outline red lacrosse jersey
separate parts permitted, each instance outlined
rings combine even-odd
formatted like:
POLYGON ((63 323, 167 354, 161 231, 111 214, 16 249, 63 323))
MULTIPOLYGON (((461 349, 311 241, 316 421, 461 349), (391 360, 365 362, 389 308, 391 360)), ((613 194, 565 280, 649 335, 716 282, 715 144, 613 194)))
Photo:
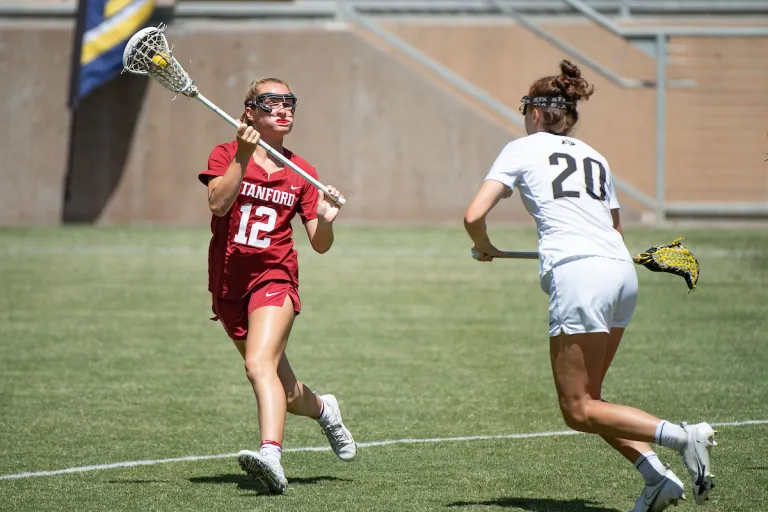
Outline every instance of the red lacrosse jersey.
MULTIPOLYGON (((265 280, 281 280, 293 282, 298 286, 298 255, 293 245, 291 221, 297 212, 304 223, 317 217, 316 208, 318 197, 317 189, 288 167, 268 175, 264 169, 251 160, 248 166, 237 196, 229 212, 224 217, 212 216, 211 225, 212 238, 209 247, 209 290, 218 297, 233 298, 242 298, 258 283, 265 280)), ((199 180, 205 184, 213 177, 223 176, 236 154, 237 140, 214 147, 210 155, 207 169, 199 174, 199 180)), ((285 149, 285 157, 312 176, 318 178, 316 170, 309 163, 285 149)))

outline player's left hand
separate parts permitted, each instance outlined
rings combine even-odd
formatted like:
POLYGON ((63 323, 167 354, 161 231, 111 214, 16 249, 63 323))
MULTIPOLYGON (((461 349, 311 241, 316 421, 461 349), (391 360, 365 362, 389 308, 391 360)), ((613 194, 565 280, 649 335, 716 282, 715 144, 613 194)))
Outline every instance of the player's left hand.
MULTIPOLYGON (((334 222, 341 208, 334 202, 332 198, 327 197, 323 192, 319 192, 318 197, 317 209, 316 211, 318 217, 328 223, 334 222)), ((328 190, 332 197, 338 199, 339 197, 343 197, 338 190, 331 186, 327 186, 328 190)))

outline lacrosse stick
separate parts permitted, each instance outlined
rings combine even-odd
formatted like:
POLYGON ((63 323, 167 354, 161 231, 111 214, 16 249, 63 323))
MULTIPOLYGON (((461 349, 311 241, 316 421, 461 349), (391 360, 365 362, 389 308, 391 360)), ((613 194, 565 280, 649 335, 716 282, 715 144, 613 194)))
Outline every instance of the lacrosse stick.
MULTIPOLYGON (((153 27, 144 28, 133 35, 128 42, 123 53, 123 71, 141 75, 147 75, 155 80, 164 87, 176 93, 180 93, 187 97, 197 99, 235 127, 239 128, 240 122, 230 116, 201 94, 186 71, 180 65, 174 56, 163 33, 167 25, 161 23, 157 28, 153 27)), ((334 198, 329 192, 327 187, 290 161, 264 141, 260 139, 258 144, 271 155, 279 160, 322 192, 340 207, 346 202, 344 198, 334 198)))
POLYGON ((636 264, 641 265, 654 272, 661 272, 674 274, 684 278, 689 289, 689 293, 692 291, 701 291, 696 287, 699 277, 699 273, 700 269, 698 261, 688 248, 684 247, 682 244, 683 237, 678 237, 671 244, 654 246, 641 253, 637 254, 633 259, 636 264))
MULTIPOLYGON (((683 237, 679 237, 670 244, 654 246, 633 257, 633 262, 655 272, 671 273, 683 277, 690 291, 701 291, 696 287, 699 277, 699 263, 691 251, 682 245, 683 237)), ((502 251, 502 255, 493 258, 531 259, 538 259, 538 252, 502 251)), ((473 259, 478 259, 483 255, 473 248, 471 252, 473 259)))
MULTIPOLYGON (((524 259, 538 259, 539 255, 538 252, 510 251, 502 251, 502 254, 494 257, 495 258, 524 259)), ((477 260, 483 255, 474 249, 472 249, 472 257, 477 260)))

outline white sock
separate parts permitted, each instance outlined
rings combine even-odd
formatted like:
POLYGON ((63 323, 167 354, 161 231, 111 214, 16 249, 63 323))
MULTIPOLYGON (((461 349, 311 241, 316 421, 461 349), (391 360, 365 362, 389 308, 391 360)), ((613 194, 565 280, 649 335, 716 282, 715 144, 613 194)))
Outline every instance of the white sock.
POLYGON ((656 453, 651 450, 640 455, 634 464, 636 468, 641 474, 645 481, 646 485, 652 486, 657 484, 662 480, 666 473, 666 469, 659 459, 656 453))
POLYGON ((268 441, 262 443, 260 449, 260 454, 264 457, 271 457, 276 458, 279 462, 281 459, 282 450, 280 445, 273 442, 268 441))
POLYGON ((315 418, 318 423, 322 426, 327 426, 329 421, 330 411, 329 407, 327 407, 324 401, 320 397, 321 405, 321 412, 319 416, 315 418))
POLYGON ((687 444, 687 439, 688 437, 684 429, 680 426, 669 422, 665 420, 661 420, 656 427, 655 438, 657 444, 674 450, 681 454, 682 454, 687 444))

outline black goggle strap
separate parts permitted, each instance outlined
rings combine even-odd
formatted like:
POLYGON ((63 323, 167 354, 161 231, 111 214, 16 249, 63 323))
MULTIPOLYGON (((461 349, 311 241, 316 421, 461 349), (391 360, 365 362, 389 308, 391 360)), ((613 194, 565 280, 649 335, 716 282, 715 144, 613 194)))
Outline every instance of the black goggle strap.
POLYGON ((297 100, 296 96, 291 93, 286 95, 273 93, 263 93, 258 95, 255 99, 250 99, 245 101, 245 106, 253 108, 257 107, 267 113, 271 113, 272 108, 264 103, 264 100, 268 99, 273 100, 281 100, 283 107, 294 113, 296 108, 297 100))
POLYGON ((521 100, 522 103, 521 110, 524 114, 527 110, 527 106, 530 105, 535 107, 548 108, 557 108, 565 110, 571 110, 575 107, 575 103, 569 101, 564 97, 560 96, 552 97, 534 97, 524 96, 521 100))

